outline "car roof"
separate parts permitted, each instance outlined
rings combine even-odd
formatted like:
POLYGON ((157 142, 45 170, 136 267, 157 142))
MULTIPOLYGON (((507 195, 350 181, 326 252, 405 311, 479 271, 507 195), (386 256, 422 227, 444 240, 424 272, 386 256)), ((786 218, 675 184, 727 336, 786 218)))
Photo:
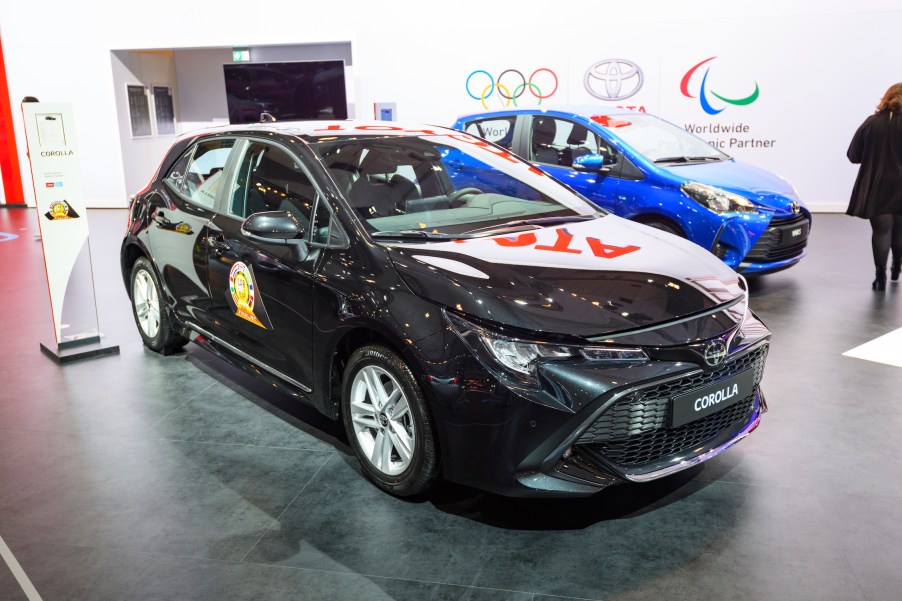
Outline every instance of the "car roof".
POLYGON ((299 137, 309 142, 317 141, 325 137, 332 138, 339 137, 408 136, 460 134, 460 132, 443 126, 370 120, 360 120, 351 119, 347 120, 272 121, 255 123, 214 126, 186 132, 180 139, 182 140, 217 134, 247 134, 274 133, 299 137))
POLYGON ((528 114, 554 114, 559 116, 580 117, 588 117, 598 115, 611 115, 638 114, 634 111, 629 109, 602 105, 553 105, 549 104, 530 107, 514 107, 461 115, 458 119, 467 119, 480 116, 528 114))

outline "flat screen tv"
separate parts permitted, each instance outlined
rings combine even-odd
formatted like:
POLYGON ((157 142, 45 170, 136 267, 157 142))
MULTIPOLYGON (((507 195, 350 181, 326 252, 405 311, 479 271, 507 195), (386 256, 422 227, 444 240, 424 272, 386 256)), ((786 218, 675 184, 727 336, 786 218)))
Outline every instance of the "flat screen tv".
POLYGON ((278 120, 330 120, 347 118, 347 106, 343 60, 254 63, 233 63, 224 65, 225 83, 230 124, 258 122, 262 112, 270 113, 278 120))

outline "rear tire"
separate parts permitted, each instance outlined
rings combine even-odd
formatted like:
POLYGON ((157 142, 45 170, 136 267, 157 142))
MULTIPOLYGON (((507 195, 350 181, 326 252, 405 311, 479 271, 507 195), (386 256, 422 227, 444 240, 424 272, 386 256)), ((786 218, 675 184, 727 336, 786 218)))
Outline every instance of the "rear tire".
POLYGON ((360 348, 351 355, 343 375, 341 403, 343 420, 349 441, 367 477, 380 488, 396 496, 407 497, 422 494, 434 484, 438 475, 438 457, 432 421, 421 389, 409 368, 400 356, 382 344, 370 344, 360 348))
POLYGON ((173 328, 173 323, 166 309, 161 296, 162 288, 151 263, 146 257, 139 257, 133 265, 130 281, 130 293, 135 321, 144 344, 153 351, 166 355, 172 354, 182 348, 188 341, 173 328))

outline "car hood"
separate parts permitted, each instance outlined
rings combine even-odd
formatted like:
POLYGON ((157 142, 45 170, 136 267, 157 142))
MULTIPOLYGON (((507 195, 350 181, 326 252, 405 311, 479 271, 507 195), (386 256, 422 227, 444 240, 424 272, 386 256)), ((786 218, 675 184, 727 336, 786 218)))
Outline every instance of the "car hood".
POLYGON ((645 338, 646 343, 663 344, 686 343, 686 339, 712 336, 729 329, 743 318, 747 301, 737 274, 707 251, 683 239, 609 214, 602 218, 507 235, 447 242, 389 245, 389 253, 399 273, 415 294, 463 314, 531 333, 543 333, 600 340, 613 334, 650 329, 709 310, 740 298, 728 311, 697 320, 702 323, 670 336, 645 338))
POLYGON ((666 166, 664 170, 679 178, 721 188, 744 196, 764 207, 780 210, 799 200, 791 184, 776 174, 752 165, 734 160, 728 160, 715 163, 709 163, 666 166))

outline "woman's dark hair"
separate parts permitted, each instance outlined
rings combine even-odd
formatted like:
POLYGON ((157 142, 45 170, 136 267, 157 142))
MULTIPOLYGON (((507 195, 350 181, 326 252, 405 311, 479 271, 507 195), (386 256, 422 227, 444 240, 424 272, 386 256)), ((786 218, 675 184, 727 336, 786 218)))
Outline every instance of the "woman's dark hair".
POLYGON ((902 83, 898 83, 891 86, 886 92, 877 107, 877 112, 882 112, 888 110, 895 113, 902 113, 902 83))

